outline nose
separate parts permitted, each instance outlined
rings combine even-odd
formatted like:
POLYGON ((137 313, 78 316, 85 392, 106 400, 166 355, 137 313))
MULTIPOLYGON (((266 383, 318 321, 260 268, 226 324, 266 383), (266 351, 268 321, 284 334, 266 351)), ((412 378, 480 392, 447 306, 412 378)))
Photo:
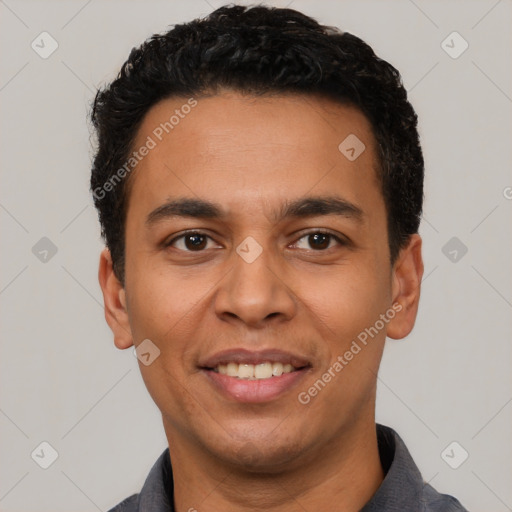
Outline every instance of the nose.
POLYGON ((221 282, 215 297, 215 312, 220 319, 234 323, 242 323, 253 328, 263 328, 273 324, 288 321, 296 314, 297 304, 292 290, 277 262, 270 255, 270 251, 265 249, 253 262, 248 262, 237 254, 233 254, 234 263, 232 269, 221 282))

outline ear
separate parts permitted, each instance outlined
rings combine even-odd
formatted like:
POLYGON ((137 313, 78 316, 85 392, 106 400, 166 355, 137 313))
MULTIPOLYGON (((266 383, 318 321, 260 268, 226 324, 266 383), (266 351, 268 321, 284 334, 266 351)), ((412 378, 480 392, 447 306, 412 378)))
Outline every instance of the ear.
POLYGON ((124 287, 117 278, 114 272, 111 255, 109 250, 105 248, 102 252, 100 257, 98 277, 104 299, 105 318, 114 335, 114 342, 117 348, 122 349, 126 349, 133 345, 133 342, 126 305, 126 299, 124 287))
POLYGON ((393 307, 397 312, 394 318, 388 323, 387 332, 387 336, 394 339, 400 339, 406 337, 411 331, 415 322, 419 303, 421 283, 424 269, 421 251, 422 243, 421 237, 417 234, 413 234, 410 238, 408 244, 401 250, 393 267, 392 276, 392 304, 397 306, 393 307))

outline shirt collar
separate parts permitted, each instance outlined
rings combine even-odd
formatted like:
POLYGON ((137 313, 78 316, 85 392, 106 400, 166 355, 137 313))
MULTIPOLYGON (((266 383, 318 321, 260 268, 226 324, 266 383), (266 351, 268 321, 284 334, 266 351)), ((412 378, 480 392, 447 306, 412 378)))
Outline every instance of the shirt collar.
MULTIPOLYGON (((360 512, 396 512, 406 510, 410 512, 420 512, 424 487, 425 485, 418 469, 404 443, 397 433, 389 427, 377 425, 377 433, 380 459, 386 475, 380 487, 371 499, 360 512)), ((162 454, 152 468, 138 497, 138 511, 165 512, 174 512, 173 499, 173 480, 169 449, 166 449, 162 454)))
POLYGON ((173 479, 171 462, 168 447, 161 455, 152 468, 138 497, 137 511, 166 512, 174 512, 173 497, 173 479))
POLYGON ((361 512, 395 512, 406 510, 410 512, 421 512, 421 506, 424 483, 420 472, 400 436, 393 429, 377 424, 377 436, 381 463, 386 473, 384 480, 372 498, 363 508, 361 512))

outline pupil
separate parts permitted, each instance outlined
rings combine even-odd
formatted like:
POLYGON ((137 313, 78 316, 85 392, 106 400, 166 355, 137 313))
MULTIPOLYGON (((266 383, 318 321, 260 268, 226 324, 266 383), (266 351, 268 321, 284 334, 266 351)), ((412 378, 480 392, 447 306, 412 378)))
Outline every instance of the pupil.
POLYGON ((185 243, 188 249, 195 250, 204 248, 205 244, 205 237, 202 235, 198 234, 194 234, 192 235, 188 235, 185 240, 185 243))
POLYGON ((316 234, 309 235, 309 242, 311 246, 315 249, 324 249, 328 247, 329 243, 329 239, 330 235, 324 234, 320 234, 316 233, 316 234))

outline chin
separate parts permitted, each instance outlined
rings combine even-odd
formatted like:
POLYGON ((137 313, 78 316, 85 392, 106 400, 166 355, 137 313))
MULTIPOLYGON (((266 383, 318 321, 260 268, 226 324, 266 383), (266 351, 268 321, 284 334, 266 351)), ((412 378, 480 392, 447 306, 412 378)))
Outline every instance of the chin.
POLYGON ((210 449, 213 454, 220 459, 222 459, 228 464, 237 468, 237 471, 245 471, 249 473, 275 474, 285 470, 290 470, 297 462, 304 449, 302 445, 289 439, 273 439, 269 443, 269 439, 265 437, 258 439, 249 439, 248 436, 244 439, 235 440, 235 439, 226 440, 225 450, 219 451, 219 443, 210 449))

